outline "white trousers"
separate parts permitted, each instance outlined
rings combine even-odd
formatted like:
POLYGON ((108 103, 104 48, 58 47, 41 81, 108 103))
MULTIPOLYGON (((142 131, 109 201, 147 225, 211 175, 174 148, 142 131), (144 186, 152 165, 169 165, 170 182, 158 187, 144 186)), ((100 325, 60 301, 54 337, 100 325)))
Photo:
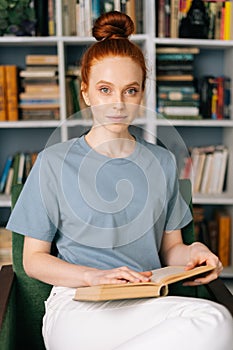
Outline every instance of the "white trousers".
POLYGON ((233 350, 233 320, 230 314, 225 308, 218 304, 202 299, 178 297, 168 297, 133 300, 102 302, 95 303, 91 302, 80 302, 72 300, 74 293, 74 288, 53 287, 50 296, 46 302, 46 311, 43 322, 43 332, 46 348, 50 350, 146 350, 152 349, 175 350, 233 350))

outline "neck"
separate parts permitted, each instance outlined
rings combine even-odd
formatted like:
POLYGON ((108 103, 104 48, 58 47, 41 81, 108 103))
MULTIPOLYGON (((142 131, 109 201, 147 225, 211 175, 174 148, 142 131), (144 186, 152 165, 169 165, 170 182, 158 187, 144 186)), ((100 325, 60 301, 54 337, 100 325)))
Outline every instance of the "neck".
POLYGON ((134 151, 135 145, 135 138, 129 133, 128 129, 124 130, 120 132, 113 132, 110 130, 104 130, 100 127, 93 127, 85 137, 86 142, 88 143, 91 148, 95 149, 95 151, 99 153, 107 156, 113 158, 123 158, 129 156, 134 151))

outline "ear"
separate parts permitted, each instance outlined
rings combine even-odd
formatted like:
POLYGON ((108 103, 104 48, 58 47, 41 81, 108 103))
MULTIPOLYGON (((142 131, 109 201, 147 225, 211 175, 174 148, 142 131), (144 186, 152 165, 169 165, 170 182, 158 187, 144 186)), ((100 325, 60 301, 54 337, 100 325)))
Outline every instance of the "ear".
POLYGON ((85 85, 82 81, 81 86, 81 90, 82 96, 86 105, 89 106, 90 106, 90 103, 87 91, 87 88, 86 83, 85 85))

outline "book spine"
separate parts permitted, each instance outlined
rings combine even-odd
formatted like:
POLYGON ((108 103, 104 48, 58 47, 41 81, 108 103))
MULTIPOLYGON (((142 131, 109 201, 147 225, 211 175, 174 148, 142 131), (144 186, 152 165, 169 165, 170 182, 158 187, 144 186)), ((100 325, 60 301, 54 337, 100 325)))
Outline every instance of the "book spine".
POLYGON ((7 95, 7 116, 9 121, 17 121, 19 116, 18 113, 18 88, 17 67, 15 66, 5 66, 6 72, 7 95))
POLYGON ((165 6, 165 0, 159 0, 158 5, 158 17, 157 15, 158 23, 158 37, 160 38, 164 38, 165 36, 165 10, 164 12, 165 6))
POLYGON ((55 34, 55 4, 54 0, 48 0, 48 32, 49 36, 54 36, 55 34))
POLYGON ((6 92, 6 85, 5 72, 5 68, 4 66, 0 66, 0 121, 6 121, 7 119, 7 109, 6 92))
POLYGON ((0 192, 3 192, 4 188, 6 184, 7 179, 9 172, 12 162, 12 158, 10 155, 7 159, 6 163, 4 167, 0 182, 0 192))
POLYGON ((134 31, 134 33, 137 33, 137 25, 136 14, 136 10, 135 1, 137 0, 128 0, 126 4, 126 12, 129 17, 133 20, 135 28, 134 31))
POLYGON ((230 216, 222 214, 220 214, 218 218, 219 237, 218 250, 218 254, 219 258, 223 265, 225 267, 230 265, 230 240, 231 224, 231 220, 230 216))
POLYGON ((231 17, 230 19, 231 15, 231 8, 232 4, 231 1, 225 1, 225 13, 224 30, 224 40, 230 40, 230 25, 231 17))
POLYGON ((172 0, 171 3, 171 9, 170 26, 170 37, 173 38, 177 38, 178 36, 178 26, 179 8, 179 0, 172 0))
POLYGON ((36 35, 39 36, 48 36, 49 32, 48 25, 48 0, 42 0, 44 1, 39 0, 35 0, 35 12, 37 20, 36 31, 36 35))

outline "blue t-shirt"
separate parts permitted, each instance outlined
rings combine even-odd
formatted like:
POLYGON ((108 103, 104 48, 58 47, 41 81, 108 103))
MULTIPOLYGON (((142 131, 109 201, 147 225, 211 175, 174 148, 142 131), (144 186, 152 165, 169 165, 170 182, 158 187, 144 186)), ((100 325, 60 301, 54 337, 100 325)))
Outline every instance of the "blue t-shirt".
POLYGON ((66 261, 76 264, 104 269, 108 269, 125 265, 138 271, 149 270, 160 267, 159 251, 164 230, 168 231, 182 228, 189 223, 192 218, 189 208, 181 196, 179 191, 175 158, 170 152, 159 146, 149 143, 142 139, 138 138, 134 152, 126 158, 110 158, 97 152, 88 145, 83 136, 49 147, 39 154, 36 162, 29 176, 7 224, 8 229, 37 239, 51 242, 55 239, 58 250, 58 256, 66 261))

